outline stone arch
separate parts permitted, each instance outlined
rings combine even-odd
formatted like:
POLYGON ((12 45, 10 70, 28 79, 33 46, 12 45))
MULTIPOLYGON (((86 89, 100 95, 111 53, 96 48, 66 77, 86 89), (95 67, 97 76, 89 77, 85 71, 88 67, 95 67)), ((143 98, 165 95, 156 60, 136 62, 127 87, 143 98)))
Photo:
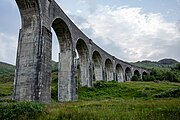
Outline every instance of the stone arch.
POLYGON ((98 51, 94 51, 92 57, 93 63, 93 67, 94 73, 93 71, 94 76, 93 74, 93 78, 96 82, 96 80, 103 80, 102 65, 102 58, 99 52, 98 51))
POLYGON ((73 53, 72 40, 70 31, 66 23, 60 18, 56 18, 52 23, 52 27, 54 30, 56 34, 59 44, 60 49, 59 54, 60 52, 59 56, 58 79, 58 100, 61 101, 67 101, 71 99, 71 87, 69 86, 71 83, 71 74, 73 67, 72 69, 73 59, 73 53), (65 92, 69 94, 64 94, 65 92), (67 89, 64 89, 65 88, 67 89))
POLYGON ((105 64, 105 79, 106 81, 110 81, 113 80, 113 64, 111 60, 110 59, 106 59, 105 64))
POLYGON ((123 69, 121 65, 119 64, 117 64, 116 67, 116 81, 121 82, 123 82, 123 69))
POLYGON ((78 39, 77 43, 76 44, 76 48, 79 56, 80 66, 80 77, 81 75, 80 80, 80 82, 82 86, 90 86, 91 83, 89 81, 89 58, 88 60, 89 55, 89 51, 87 46, 84 40, 82 39, 78 39))
POLYGON ((125 81, 131 81, 132 73, 130 68, 128 66, 125 70, 125 81))
POLYGON ((136 75, 140 81, 141 77, 140 72, 137 70, 134 71, 134 75, 136 75))

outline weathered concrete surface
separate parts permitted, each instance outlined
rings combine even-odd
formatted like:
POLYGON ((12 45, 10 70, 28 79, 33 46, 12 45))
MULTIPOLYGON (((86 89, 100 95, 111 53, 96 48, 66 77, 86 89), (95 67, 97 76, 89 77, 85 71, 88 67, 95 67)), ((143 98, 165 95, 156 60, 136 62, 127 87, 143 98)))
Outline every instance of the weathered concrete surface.
POLYGON ((22 27, 19 33, 19 37, 17 55, 16 67, 16 71, 14 83, 14 92, 13 99, 19 101, 26 100, 30 101, 49 102, 51 101, 51 69, 52 39, 52 35, 51 31, 53 28, 58 38, 60 49, 59 61, 58 84, 58 97, 59 101, 67 101, 76 100, 77 96, 76 92, 77 88, 76 65, 76 51, 78 52, 80 61, 81 76, 80 79, 82 86, 87 86, 91 87, 93 82, 99 80, 104 80, 108 81, 115 80, 119 82, 130 81, 133 74, 139 72, 142 79, 144 73, 150 74, 148 70, 133 66, 121 60, 120 60, 106 52, 98 46, 90 39, 79 30, 76 26, 67 16, 54 0, 16 0, 21 15, 22 27))

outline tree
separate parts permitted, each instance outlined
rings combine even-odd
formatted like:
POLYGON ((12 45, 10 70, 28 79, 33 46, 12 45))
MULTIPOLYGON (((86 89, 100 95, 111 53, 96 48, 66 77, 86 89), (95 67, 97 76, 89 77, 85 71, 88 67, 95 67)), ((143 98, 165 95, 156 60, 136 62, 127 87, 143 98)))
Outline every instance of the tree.
POLYGON ((139 79, 137 75, 133 75, 135 76, 132 76, 131 81, 139 81, 139 79))

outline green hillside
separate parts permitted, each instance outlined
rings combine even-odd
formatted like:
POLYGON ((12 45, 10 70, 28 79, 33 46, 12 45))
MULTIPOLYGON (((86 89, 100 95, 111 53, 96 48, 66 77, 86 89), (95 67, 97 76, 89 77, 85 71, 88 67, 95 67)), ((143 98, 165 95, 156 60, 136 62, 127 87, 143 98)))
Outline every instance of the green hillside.
POLYGON ((0 75, 7 75, 15 73, 14 72, 15 66, 2 62, 0 62, 0 75))
POLYGON ((176 66, 178 63, 179 65, 179 62, 173 59, 163 59, 156 62, 157 61, 149 61, 147 60, 135 62, 131 62, 131 64, 141 67, 150 69, 154 68, 158 68, 169 69, 176 66))

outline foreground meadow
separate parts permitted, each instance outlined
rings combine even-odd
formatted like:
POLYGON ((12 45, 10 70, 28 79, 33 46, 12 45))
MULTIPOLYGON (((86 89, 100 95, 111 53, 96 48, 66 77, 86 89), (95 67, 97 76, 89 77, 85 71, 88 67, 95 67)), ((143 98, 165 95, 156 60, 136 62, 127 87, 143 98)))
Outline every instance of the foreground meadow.
MULTIPOLYGON (((100 81, 95 83, 93 88, 79 87, 78 90, 79 100, 74 102, 70 102, 60 103, 56 101, 56 96, 52 101, 52 103, 48 104, 43 104, 27 102, 15 102, 11 101, 9 102, 1 101, 0 106, 0 119, 20 119, 24 120, 27 119, 48 120, 52 119, 57 120, 180 120, 180 83, 162 82, 158 83, 152 82, 128 82, 124 83, 108 82, 104 82, 100 81)), ((55 86, 53 94, 58 91, 55 86)))

